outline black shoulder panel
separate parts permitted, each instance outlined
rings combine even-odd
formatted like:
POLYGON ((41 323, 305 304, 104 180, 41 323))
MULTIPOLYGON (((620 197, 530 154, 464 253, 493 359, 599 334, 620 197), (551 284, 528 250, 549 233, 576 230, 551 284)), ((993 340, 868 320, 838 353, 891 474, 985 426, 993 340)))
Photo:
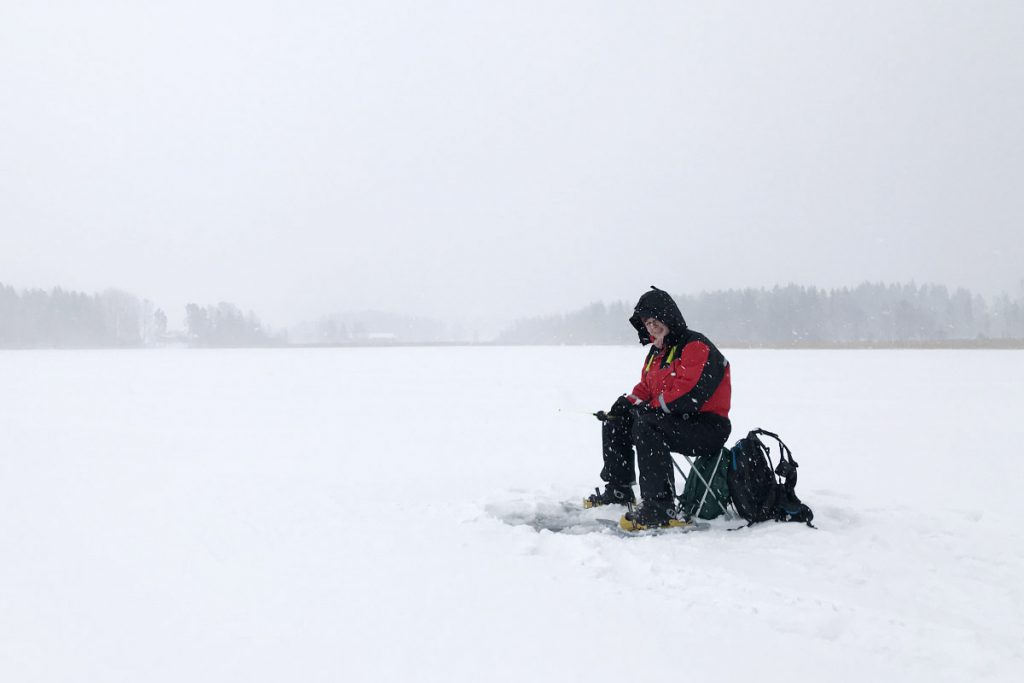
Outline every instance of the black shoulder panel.
POLYGON ((709 348, 709 355, 701 374, 696 384, 688 393, 669 404, 673 412, 686 413, 697 413, 711 397, 722 382, 728 363, 724 356, 708 338, 699 332, 688 330, 684 344, 695 342, 701 342, 709 348))

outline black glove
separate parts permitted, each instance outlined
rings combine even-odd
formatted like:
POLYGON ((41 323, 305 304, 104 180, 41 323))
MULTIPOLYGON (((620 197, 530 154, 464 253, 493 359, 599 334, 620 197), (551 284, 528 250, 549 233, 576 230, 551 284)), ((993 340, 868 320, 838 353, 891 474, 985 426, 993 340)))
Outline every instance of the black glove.
POLYGON ((609 415, 615 417, 626 417, 634 406, 631 401, 624 395, 617 398, 608 412, 609 415))
POLYGON ((601 421, 614 420, 622 419, 628 416, 630 411, 634 406, 625 395, 619 397, 608 411, 599 411, 593 414, 601 421))

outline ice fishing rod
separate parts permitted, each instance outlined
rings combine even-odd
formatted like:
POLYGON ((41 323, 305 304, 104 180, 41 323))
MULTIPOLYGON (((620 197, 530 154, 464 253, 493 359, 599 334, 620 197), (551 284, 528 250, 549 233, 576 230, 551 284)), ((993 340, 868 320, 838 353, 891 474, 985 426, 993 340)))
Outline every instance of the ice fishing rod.
POLYGON ((588 410, 570 410, 564 411, 559 407, 556 412, 560 413, 576 415, 584 415, 596 417, 601 421, 609 421, 607 420, 615 421, 621 419, 621 417, 610 415, 605 411, 592 412, 588 410))

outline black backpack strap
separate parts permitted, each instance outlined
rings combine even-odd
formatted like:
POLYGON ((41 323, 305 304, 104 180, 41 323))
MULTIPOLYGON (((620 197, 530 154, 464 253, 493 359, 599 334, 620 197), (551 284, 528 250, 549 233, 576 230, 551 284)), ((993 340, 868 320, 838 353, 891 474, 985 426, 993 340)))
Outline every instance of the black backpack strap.
POLYGON ((770 453, 770 448, 757 436, 760 434, 771 435, 770 433, 759 429, 749 431, 746 440, 752 443, 768 461, 771 468, 774 469, 774 465, 770 453))
POLYGON ((781 457, 786 459, 794 467, 798 467, 798 464, 792 457, 791 451, 785 443, 780 438, 777 434, 760 428, 753 430, 747 435, 756 439, 756 435, 764 435, 772 438, 778 442, 780 449, 781 457))

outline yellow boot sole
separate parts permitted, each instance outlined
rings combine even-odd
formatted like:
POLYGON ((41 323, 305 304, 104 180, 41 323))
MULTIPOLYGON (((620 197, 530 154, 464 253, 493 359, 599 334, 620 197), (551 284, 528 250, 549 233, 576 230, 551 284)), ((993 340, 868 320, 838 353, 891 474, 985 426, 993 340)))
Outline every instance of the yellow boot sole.
POLYGON ((663 529, 682 528, 694 526, 694 523, 675 519, 669 519, 665 524, 648 526, 628 519, 623 515, 620 519, 620 526, 623 530, 631 532, 638 531, 643 531, 653 529, 663 529))

